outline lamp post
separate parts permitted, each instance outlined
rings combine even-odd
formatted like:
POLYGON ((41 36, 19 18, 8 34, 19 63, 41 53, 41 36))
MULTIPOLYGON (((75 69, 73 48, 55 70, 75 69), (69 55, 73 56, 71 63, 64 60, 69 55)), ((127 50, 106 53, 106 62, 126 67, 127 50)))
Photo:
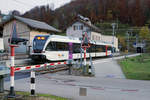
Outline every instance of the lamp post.
POLYGON ((113 32, 113 36, 112 45, 113 43, 112 52, 112 57, 114 54, 114 39, 115 29, 116 23, 112 23, 113 32))
POLYGON ((129 51, 129 31, 127 31, 127 55, 129 51))

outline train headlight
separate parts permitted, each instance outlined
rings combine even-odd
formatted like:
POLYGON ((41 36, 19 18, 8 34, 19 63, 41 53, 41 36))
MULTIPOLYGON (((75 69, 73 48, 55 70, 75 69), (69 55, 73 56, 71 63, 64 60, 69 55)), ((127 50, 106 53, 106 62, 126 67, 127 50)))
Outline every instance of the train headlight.
POLYGON ((45 40, 45 37, 37 37, 38 40, 45 40))
POLYGON ((42 39, 40 38, 42 37, 37 37, 38 40, 42 39))
POLYGON ((46 39, 44 38, 46 37, 41 37, 42 40, 46 39))

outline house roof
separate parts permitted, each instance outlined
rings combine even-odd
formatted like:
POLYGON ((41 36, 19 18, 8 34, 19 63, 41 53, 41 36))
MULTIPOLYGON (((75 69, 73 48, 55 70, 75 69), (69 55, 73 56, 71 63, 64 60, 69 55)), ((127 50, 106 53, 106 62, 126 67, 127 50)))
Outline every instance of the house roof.
POLYGON ((44 22, 39 21, 30 19, 29 18, 25 18, 17 16, 13 16, 13 17, 3 23, 3 26, 6 22, 7 23, 12 20, 15 19, 20 21, 21 22, 22 22, 27 25, 31 28, 39 30, 49 31, 54 32, 61 32, 61 31, 51 26, 44 22))
POLYGON ((93 30, 97 32, 101 32, 101 30, 97 27, 92 24, 87 22, 80 19, 78 19, 76 20, 86 25, 92 29, 93 30))
POLYGON ((93 31, 98 32, 102 32, 99 28, 95 26, 91 23, 87 22, 83 20, 78 17, 77 17, 73 20, 75 21, 72 21, 69 25, 69 26, 78 21, 79 22, 80 22, 92 29, 93 31))

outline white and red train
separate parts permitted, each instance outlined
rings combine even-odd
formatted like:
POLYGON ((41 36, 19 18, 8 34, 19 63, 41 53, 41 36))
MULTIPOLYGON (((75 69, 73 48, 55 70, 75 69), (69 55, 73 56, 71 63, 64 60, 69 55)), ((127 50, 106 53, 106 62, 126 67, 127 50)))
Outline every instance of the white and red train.
MULTIPOLYGON (((36 35, 33 41, 33 46, 32 50, 31 57, 33 60, 41 60, 56 61, 67 60, 69 55, 69 43, 72 43, 72 51, 73 59, 80 59, 81 55, 80 51, 82 50, 81 47, 81 40, 80 40, 77 38, 72 38, 64 36, 54 35, 36 35)), ((111 43, 104 43, 92 41, 90 41, 91 46, 87 51, 86 57, 88 58, 90 53, 92 57, 109 56, 111 55, 112 45, 111 43)))

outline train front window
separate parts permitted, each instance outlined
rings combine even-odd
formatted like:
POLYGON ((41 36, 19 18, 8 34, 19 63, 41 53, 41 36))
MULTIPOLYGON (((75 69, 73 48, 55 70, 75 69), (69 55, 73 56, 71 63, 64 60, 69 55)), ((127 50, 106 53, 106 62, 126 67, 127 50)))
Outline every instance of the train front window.
POLYGON ((43 50, 45 43, 48 38, 48 36, 36 36, 33 41, 33 50, 43 50))

